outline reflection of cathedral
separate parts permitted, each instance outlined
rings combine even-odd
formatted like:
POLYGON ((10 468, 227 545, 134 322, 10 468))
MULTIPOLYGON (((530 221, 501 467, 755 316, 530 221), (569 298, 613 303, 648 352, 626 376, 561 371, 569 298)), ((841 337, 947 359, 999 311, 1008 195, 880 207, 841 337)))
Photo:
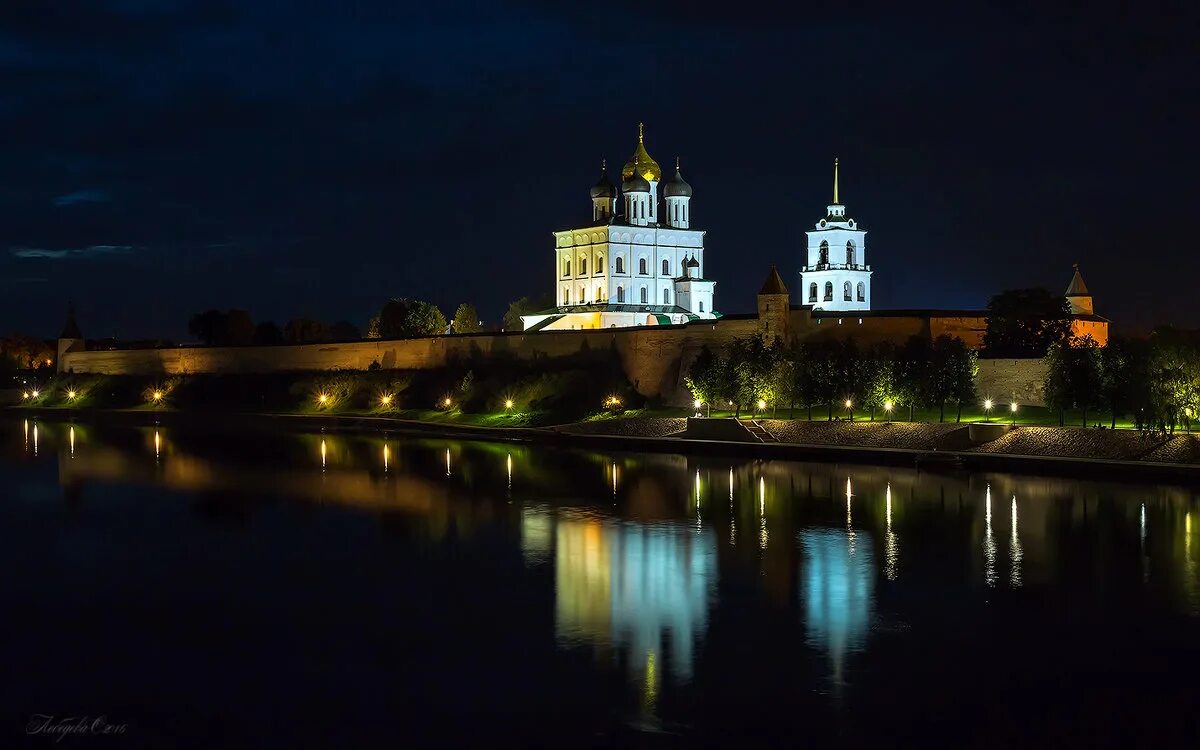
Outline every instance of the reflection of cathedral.
POLYGON ((556 621, 559 638, 584 640, 602 646, 613 645, 627 649, 633 670, 641 674, 661 664, 664 634, 670 633, 670 671, 678 678, 689 679, 694 664, 693 644, 706 632, 709 601, 716 586, 716 543, 714 533, 681 524, 654 524, 561 518, 557 522, 555 555, 556 591, 556 621))

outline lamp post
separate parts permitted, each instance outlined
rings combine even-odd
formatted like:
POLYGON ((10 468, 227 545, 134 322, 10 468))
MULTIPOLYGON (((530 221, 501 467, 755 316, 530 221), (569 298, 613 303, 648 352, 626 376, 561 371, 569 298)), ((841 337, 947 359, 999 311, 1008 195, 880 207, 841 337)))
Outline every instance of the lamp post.
POLYGON ((884 409, 887 415, 887 420, 890 424, 893 409, 894 405, 892 401, 889 400, 884 402, 884 409))
POLYGON ((846 409, 847 409, 849 421, 853 421, 853 403, 851 399, 846 399, 844 403, 846 409))
POLYGON ((1010 404, 1011 422, 1012 426, 1015 426, 1015 421, 1018 408, 1018 404, 1014 401, 1010 404))
POLYGON ((990 421, 993 404, 992 399, 985 399, 983 406, 985 411, 986 421, 990 421))

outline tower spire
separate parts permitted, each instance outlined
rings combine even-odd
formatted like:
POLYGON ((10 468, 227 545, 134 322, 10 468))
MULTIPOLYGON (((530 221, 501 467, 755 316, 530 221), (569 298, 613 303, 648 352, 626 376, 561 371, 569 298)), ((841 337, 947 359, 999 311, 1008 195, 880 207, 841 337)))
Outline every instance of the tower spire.
POLYGON ((835 157, 834 170, 833 197, 833 204, 839 204, 838 157, 835 157))
POLYGON ((644 144, 644 123, 639 121, 638 125, 639 131, 639 144, 644 144))

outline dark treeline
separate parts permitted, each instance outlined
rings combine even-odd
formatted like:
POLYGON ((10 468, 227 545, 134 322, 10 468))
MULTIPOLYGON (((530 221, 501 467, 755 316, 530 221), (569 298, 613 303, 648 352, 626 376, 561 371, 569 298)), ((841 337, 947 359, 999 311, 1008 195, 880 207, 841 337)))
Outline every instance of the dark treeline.
POLYGON ((686 381, 695 398, 706 405, 729 405, 739 417, 743 409, 755 412, 767 407, 775 415, 784 406, 793 418, 800 407, 811 421, 815 410, 828 421, 843 414, 852 417, 855 410, 867 413, 871 420, 907 408, 910 420, 916 407, 938 408, 940 420, 945 421, 948 404, 955 409, 955 420, 961 419, 962 406, 975 402, 976 355, 959 339, 945 335, 932 340, 916 335, 900 346, 882 342, 862 349, 853 340, 800 343, 786 347, 779 339, 769 342, 760 336, 735 339, 717 351, 704 347, 691 367, 686 381))
POLYGON ((1072 409, 1080 411, 1082 425, 1089 426, 1089 418, 1105 414, 1110 427, 1115 427, 1120 416, 1128 414, 1139 431, 1172 434, 1178 426, 1189 429, 1200 405, 1200 333, 1164 328, 1156 330, 1148 339, 1111 339, 1107 346, 1101 347, 1089 337, 1061 342, 1051 346, 1044 359, 1048 367, 1045 384, 1045 398, 1048 406, 1058 411, 1060 424, 1065 421, 1065 410, 1072 409))

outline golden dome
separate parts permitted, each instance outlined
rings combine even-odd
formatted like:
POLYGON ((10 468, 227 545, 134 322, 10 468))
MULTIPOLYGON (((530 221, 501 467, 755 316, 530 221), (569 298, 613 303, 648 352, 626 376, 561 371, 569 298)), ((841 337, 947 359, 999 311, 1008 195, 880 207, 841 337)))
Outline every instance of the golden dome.
POLYGON ((635 170, 648 181, 661 182, 662 174, 661 167, 647 152, 644 145, 644 124, 639 122, 639 138, 637 147, 631 158, 622 169, 622 180, 627 180, 633 175, 635 170))

